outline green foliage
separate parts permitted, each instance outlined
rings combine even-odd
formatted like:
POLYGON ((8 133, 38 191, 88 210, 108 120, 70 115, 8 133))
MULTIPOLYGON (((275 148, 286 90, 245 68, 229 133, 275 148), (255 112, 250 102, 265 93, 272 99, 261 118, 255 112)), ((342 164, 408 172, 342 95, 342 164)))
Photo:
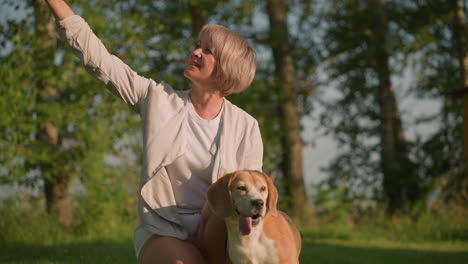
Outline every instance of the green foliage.
POLYGON ((466 224, 466 218, 468 215, 467 209, 459 206, 448 206, 440 208, 436 208, 427 212, 419 208, 422 207, 417 205, 411 209, 412 213, 408 215, 403 215, 395 217, 389 220, 382 212, 378 213, 370 218, 363 220, 357 225, 369 230, 374 234, 389 240, 402 241, 429 242, 427 241, 468 241, 468 227, 466 224))
POLYGON ((350 208, 349 197, 347 197, 349 193, 349 189, 344 185, 335 189, 330 189, 323 186, 320 187, 316 196, 314 204, 316 209, 316 217, 330 224, 341 226, 346 226, 350 219, 350 208))
MULTIPOLYGON (((460 78, 453 32, 454 11, 453 6, 444 1, 386 1, 385 8, 388 23, 384 50, 390 55, 391 78, 401 78, 409 88, 406 92, 402 87, 394 87, 397 92, 398 99, 411 96, 421 99, 431 98, 442 103, 440 111, 433 115, 424 115, 412 123, 402 124, 405 129, 418 125, 433 123, 441 124, 438 130, 425 137, 418 135, 414 141, 410 141, 406 144, 413 169, 406 171, 404 178, 414 177, 418 184, 406 192, 413 193, 420 189, 422 199, 430 192, 431 188, 446 188, 440 182, 448 182, 462 175, 463 154, 462 143, 462 121, 461 104, 446 96, 446 92, 459 87, 460 78), (411 71, 411 76, 402 74, 406 71, 411 71)), ((375 12, 370 1, 328 1, 317 15, 322 20, 320 26, 323 40, 320 44, 323 51, 324 68, 331 85, 337 88, 332 92, 323 92, 314 100, 325 108, 319 119, 321 127, 326 134, 331 135, 337 140, 339 152, 325 170, 329 176, 327 183, 333 188, 338 188, 344 181, 350 189, 350 194, 359 199, 365 198, 382 199, 381 182, 383 178, 380 152, 382 147, 379 137, 380 127, 378 103, 376 99, 378 87, 378 78, 374 70, 376 63, 372 58, 375 51, 371 41, 375 33, 372 27, 372 17, 375 12)), ((403 121, 409 121, 405 112, 400 112, 403 121)))
POLYGON ((462 109, 460 100, 454 100, 446 93, 460 88, 463 77, 460 75, 459 64, 457 60, 458 52, 455 41, 454 32, 455 3, 448 4, 444 1, 420 1, 415 5, 401 3, 407 12, 411 12, 416 16, 407 16, 402 27, 412 36, 407 46, 408 51, 409 63, 415 70, 415 77, 411 84, 412 92, 420 98, 440 99, 441 105, 440 112, 432 116, 427 115, 417 120, 418 125, 430 122, 437 122, 442 124, 439 130, 435 132, 426 139, 418 139, 415 143, 415 155, 418 164, 421 164, 417 173, 429 190, 434 189, 441 191, 441 196, 446 199, 454 198, 457 194, 457 188, 450 184, 441 184, 441 182, 459 182, 463 174, 463 143, 463 118, 462 109))
POLYGON ((468 242, 468 228, 466 221, 468 210, 462 205, 456 204, 433 206, 428 210, 425 205, 417 204, 405 209, 406 214, 398 214, 389 218, 383 207, 371 200, 339 201, 343 192, 332 193, 324 191, 318 196, 323 198, 316 205, 317 221, 303 227, 310 237, 318 240, 325 239, 352 241, 389 241, 405 243, 458 242, 468 242), (334 194, 338 195, 337 199, 330 197, 334 194))
MULTIPOLYGON (((323 22, 322 28, 323 40, 321 44, 325 61, 324 65, 329 83, 332 87, 336 87, 333 92, 328 92, 328 99, 324 96, 317 98, 317 102, 325 108, 319 119, 321 127, 327 134, 332 134, 337 141, 339 152, 326 169, 329 178, 327 182, 335 189, 344 179, 355 195, 362 196, 361 189, 379 190, 382 173, 380 165, 379 114, 379 105, 377 101, 378 79, 373 60, 372 37, 372 16, 375 12, 370 2, 360 1, 330 1, 325 5, 323 13, 317 14, 323 22)), ((398 52, 389 45, 386 50, 391 54, 398 52)), ((387 38, 393 40, 399 39, 397 35, 393 34, 387 38)))
POLYGON ((75 209, 75 226, 70 230, 63 229, 56 219, 45 212, 43 199, 30 199, 25 196, 21 199, 2 201, 0 208, 0 253, 0 263, 130 263, 135 261, 132 239, 133 230, 136 224, 135 211, 131 216, 122 212, 122 208, 118 209, 114 208, 101 211, 101 216, 92 215, 87 211, 91 206, 85 201, 79 201, 80 206, 75 209))
MULTIPOLYGON (((9 200, 3 201, 0 210, 2 217, 0 224, 0 244, 20 244, 25 243, 30 244, 43 245, 66 244, 81 241, 114 240, 116 241, 124 239, 131 240, 134 227, 136 226, 135 217, 133 211, 131 217, 120 211, 123 209, 101 211, 102 217, 98 218, 89 214, 84 207, 75 208, 77 212, 76 217, 77 222, 71 230, 67 230, 61 227, 55 218, 47 214, 44 209, 44 200, 35 198, 22 198, 24 199, 9 200)), ((85 205, 86 202, 79 203, 85 205)))

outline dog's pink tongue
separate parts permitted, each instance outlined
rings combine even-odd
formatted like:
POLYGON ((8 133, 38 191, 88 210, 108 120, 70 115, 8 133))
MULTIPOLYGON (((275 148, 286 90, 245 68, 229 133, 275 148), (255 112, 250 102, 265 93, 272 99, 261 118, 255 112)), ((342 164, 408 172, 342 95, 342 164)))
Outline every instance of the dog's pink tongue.
POLYGON ((252 217, 239 216, 239 231, 241 235, 249 235, 251 231, 252 227, 252 217))

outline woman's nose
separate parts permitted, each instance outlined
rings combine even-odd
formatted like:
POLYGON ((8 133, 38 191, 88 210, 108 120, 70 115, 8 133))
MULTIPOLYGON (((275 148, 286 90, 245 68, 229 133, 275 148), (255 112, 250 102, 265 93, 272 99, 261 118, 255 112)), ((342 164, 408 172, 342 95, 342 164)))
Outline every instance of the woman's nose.
POLYGON ((192 55, 196 57, 200 57, 201 55, 201 48, 198 48, 192 51, 192 55))

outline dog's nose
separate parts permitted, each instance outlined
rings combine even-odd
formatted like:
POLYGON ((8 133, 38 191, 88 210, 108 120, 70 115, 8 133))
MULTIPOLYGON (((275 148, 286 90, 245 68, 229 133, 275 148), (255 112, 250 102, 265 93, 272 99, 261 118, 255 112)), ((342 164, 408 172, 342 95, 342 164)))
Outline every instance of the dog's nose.
POLYGON ((252 206, 253 206, 258 209, 262 209, 264 205, 264 201, 260 199, 256 199, 258 200, 252 200, 251 202, 252 206))

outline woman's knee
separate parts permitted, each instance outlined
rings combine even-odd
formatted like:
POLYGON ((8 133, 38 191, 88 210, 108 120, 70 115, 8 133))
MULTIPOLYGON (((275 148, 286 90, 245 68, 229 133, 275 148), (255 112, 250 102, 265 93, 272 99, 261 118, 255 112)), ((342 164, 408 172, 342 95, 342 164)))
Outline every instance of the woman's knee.
POLYGON ((192 244, 188 242, 180 240, 176 238, 168 237, 154 236, 147 240, 140 253, 139 260, 139 264, 150 264, 154 263, 169 264, 183 264, 192 263, 196 264, 205 262, 199 250, 192 244))

